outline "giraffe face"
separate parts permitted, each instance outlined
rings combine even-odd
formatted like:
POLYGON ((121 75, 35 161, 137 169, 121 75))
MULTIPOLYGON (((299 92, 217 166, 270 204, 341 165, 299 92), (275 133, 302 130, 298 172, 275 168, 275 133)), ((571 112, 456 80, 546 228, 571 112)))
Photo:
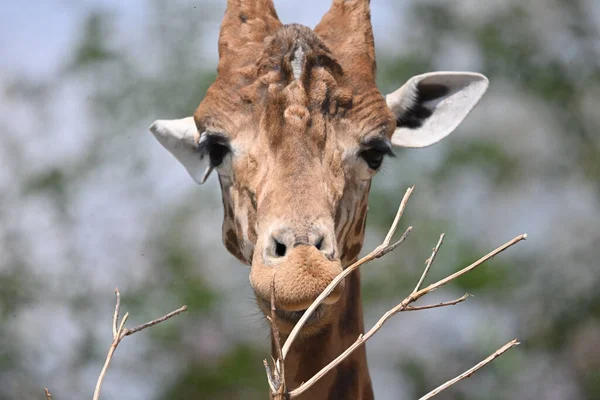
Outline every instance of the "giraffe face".
MULTIPOLYGON (((392 146, 423 147, 435 143, 450 133, 475 105, 487 87, 485 76, 469 73, 434 73, 414 77, 397 91, 385 97, 377 89, 374 78, 374 54, 369 20, 362 29, 354 29, 345 18, 369 9, 366 1, 334 2, 332 9, 314 31, 299 25, 280 25, 270 1, 264 0, 239 9, 231 2, 223 22, 219 44, 220 58, 217 78, 192 117, 171 121, 156 121, 150 128, 160 142, 179 160, 198 183, 203 183, 212 171, 216 171, 221 187, 224 207, 223 240, 227 249, 242 262, 250 265, 250 281, 262 311, 269 315, 269 301, 273 289, 281 330, 285 334, 311 303, 341 270, 357 257, 362 245, 368 193, 371 181, 386 155, 392 155, 392 146)), ((337 317, 344 288, 341 283, 311 320, 304 332, 317 332, 337 317)))
MULTIPOLYGON (((308 28, 293 25, 282 28, 266 42, 260 57, 240 76, 219 77, 193 117, 200 133, 198 152, 217 173, 222 191, 224 209, 223 238, 226 248, 241 261, 251 265, 250 280, 260 305, 267 311, 272 286, 275 285, 275 299, 282 321, 294 322, 299 316, 342 269, 342 265, 357 256, 360 250, 366 210, 365 206, 371 179, 379 169, 385 156, 392 153, 391 136, 396 127, 396 119, 373 82, 355 87, 324 43, 308 28)), ((326 323, 329 305, 316 314, 314 323, 326 323)), ((331 306, 339 299, 344 288, 341 284, 326 302, 331 306)))

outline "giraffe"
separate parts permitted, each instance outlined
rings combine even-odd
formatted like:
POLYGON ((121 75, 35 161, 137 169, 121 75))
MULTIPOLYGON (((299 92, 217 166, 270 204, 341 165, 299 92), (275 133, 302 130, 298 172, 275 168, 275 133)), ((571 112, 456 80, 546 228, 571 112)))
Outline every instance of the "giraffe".
MULTIPOLYGON (((336 0, 314 30, 297 24, 284 25, 279 20, 272 0, 228 0, 219 36, 217 77, 191 118, 155 121, 149 128, 159 142, 180 161, 194 180, 202 185, 215 170, 220 184, 224 211, 222 237, 226 249, 241 262, 250 266, 249 278, 259 308, 266 315, 270 314, 269 299, 274 285, 277 323, 283 341, 304 311, 337 274, 357 259, 362 248, 371 181, 387 156, 394 156, 393 147, 421 148, 434 144, 449 135, 476 105, 488 87, 487 77, 474 72, 432 72, 412 77, 397 90, 384 97, 375 84, 376 63, 369 0, 336 0)), ((286 358, 286 383, 292 389, 307 380, 355 341, 364 330, 360 278, 358 270, 332 293, 309 320, 286 358)), ((363 346, 303 395, 302 399, 373 399, 373 391, 363 346)))

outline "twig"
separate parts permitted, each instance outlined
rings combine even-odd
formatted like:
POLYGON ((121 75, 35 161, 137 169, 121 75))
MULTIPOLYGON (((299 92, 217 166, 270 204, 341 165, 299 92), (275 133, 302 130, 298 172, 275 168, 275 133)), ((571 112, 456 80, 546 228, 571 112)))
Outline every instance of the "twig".
POLYGON ((101 388, 107 371, 117 347, 123 338, 125 337, 162 322, 187 310, 187 306, 184 306, 162 317, 146 323, 130 330, 124 327, 125 323, 129 315, 127 312, 119 323, 120 293, 117 287, 115 290, 116 300, 115 310, 113 316, 112 328, 113 336, 113 341, 110 346, 104 365, 98 378, 93 397, 93 400, 98 400, 100 395, 101 388))
POLYGON ((124 325, 127 320, 129 316, 129 313, 126 313, 122 319, 119 325, 119 327, 117 331, 117 337, 121 336, 122 333, 124 337, 125 331, 124 325))
POLYGON ((138 332, 149 327, 156 325, 165 321, 187 310, 187 306, 184 305, 180 308, 171 312, 160 318, 148 322, 131 329, 124 328, 124 336, 128 336, 138 332))
POLYGON ((390 246, 389 243, 397 227, 399 221, 403 213, 409 198, 415 188, 412 186, 406 192, 402 200, 394 221, 383 243, 366 256, 362 258, 342 271, 325 289, 313 302, 293 328, 283 346, 282 351, 284 361, 290 349, 299 332, 316 309, 331 293, 343 279, 362 265, 382 256, 397 248, 406 238, 412 230, 412 227, 408 227, 407 229, 398 241, 390 246))
POLYGON ((387 247, 396 230, 398 224, 403 214, 406 207, 408 201, 411 195, 414 190, 415 186, 409 187, 406 192, 401 202, 394 220, 386 236, 382 245, 382 246, 387 247))
POLYGON ((116 302, 115 308, 113 316, 113 322, 112 326, 113 336, 113 340, 117 340, 117 327, 119 318, 120 302, 120 293, 118 289, 119 288, 115 288, 116 302))
POLYGON ((527 240, 527 234, 525 233, 518 236, 501 246, 484 256, 470 265, 455 273, 415 293, 416 300, 424 295, 433 291, 463 275, 473 270, 490 259, 523 240, 527 240))
MULTIPOLYGON (((375 259, 380 258, 393 251, 403 243, 407 237, 411 232, 413 228, 412 226, 409 226, 397 242, 393 243, 393 244, 386 247, 381 248, 374 252, 373 259, 375 259)), ((373 260, 367 260, 364 262, 368 262, 373 260)))
POLYGON ((277 359, 272 359, 274 368, 274 374, 270 369, 266 360, 263 361, 266 369, 267 376, 273 397, 274 400, 284 400, 287 396, 287 392, 285 382, 285 372, 279 331, 276 322, 275 291, 275 276, 271 286, 271 296, 270 300, 271 306, 271 316, 267 318, 270 323, 275 346, 277 359))
POLYGON ((517 339, 514 339, 497 350, 485 359, 473 367, 466 371, 462 374, 448 381, 422 397, 418 400, 427 400, 435 396, 444 390, 462 380, 470 377, 474 373, 501 355, 508 350, 520 344, 517 339))
POLYGON ((117 338, 111 345, 108 352, 105 362, 98 379, 94 393, 93 400, 98 400, 99 398, 100 392, 104 378, 113 356, 115 350, 119 342, 119 338, 117 338))
POLYGON ((44 392, 45 394, 46 400, 52 400, 52 396, 51 393, 50 393, 48 388, 44 388, 44 392))
POLYGON ((399 312, 405 311, 410 304, 427 294, 471 271, 499 253, 514 245, 522 240, 526 239, 527 235, 524 234, 519 236, 499 247, 465 268, 418 291, 414 291, 399 304, 384 314, 374 326, 365 334, 358 337, 356 341, 341 354, 318 372, 311 378, 296 389, 290 392, 290 398, 294 398, 302 394, 326 374, 340 363, 354 351, 368 340, 393 316, 399 312))
MULTIPOLYGON (((287 393, 287 399, 293 399, 304 393, 326 374, 338 365, 355 350, 371 338, 391 317, 399 312, 422 310, 450 306, 463 302, 468 298, 468 294, 454 300, 431 305, 419 306, 410 306, 418 299, 465 274, 471 271, 508 248, 527 238, 527 234, 520 235, 489 253, 475 262, 459 271, 424 288, 421 288, 441 247, 445 235, 442 234, 430 257, 426 261, 426 266, 420 278, 412 292, 404 300, 384 314, 374 326, 365 334, 359 335, 355 342, 342 353, 308 380, 292 391, 287 393)), ((292 330, 281 350, 277 349, 278 360, 274 362, 276 368, 274 377, 265 359, 265 365, 269 382, 273 395, 277 395, 277 390, 285 385, 285 376, 277 374, 279 370, 279 361, 283 369, 283 362, 299 332, 315 310, 343 279, 359 267, 392 251, 402 243, 411 231, 412 227, 408 228, 396 243, 389 245, 392 239, 410 196, 414 190, 414 186, 407 190, 402 200, 394 220, 383 242, 367 255, 348 267, 333 280, 304 313, 292 330)), ((508 348, 499 350, 492 356, 465 373, 465 377, 482 367, 506 350, 516 344, 516 340, 508 348)), ((270 323, 274 326, 274 296, 272 292, 270 323)), ((439 392, 462 378, 461 378, 441 386, 439 392)), ((277 337, 276 348, 280 345, 277 337)), ((274 397, 279 399, 284 397, 274 397)))
MULTIPOLYGON (((275 347, 277 352, 277 356, 279 360, 283 360, 283 358, 280 340, 280 336, 278 328, 276 324, 276 319, 275 294, 275 279, 273 279, 271 290, 271 296, 270 300, 271 306, 271 317, 270 322, 273 333, 273 337, 275 342, 275 347)), ((283 373, 283 368, 282 371, 283 373)))
POLYGON ((263 362, 266 372, 267 378, 271 391, 271 393, 277 393, 279 389, 280 385, 279 381, 274 377, 266 359, 263 362))
POLYGON ((406 311, 414 311, 430 309, 451 306, 455 305, 464 301, 469 297, 469 294, 465 294, 465 295, 458 299, 446 302, 442 302, 437 304, 421 306, 408 306, 403 310, 406 311))
POLYGON ((437 244, 433 250, 431 255, 427 261, 426 262, 426 267, 420 279, 415 287, 416 288, 412 291, 414 292, 418 291, 421 287, 426 277, 429 272, 431 266, 443 242, 443 240, 445 236, 446 235, 442 233, 439 240, 437 244))

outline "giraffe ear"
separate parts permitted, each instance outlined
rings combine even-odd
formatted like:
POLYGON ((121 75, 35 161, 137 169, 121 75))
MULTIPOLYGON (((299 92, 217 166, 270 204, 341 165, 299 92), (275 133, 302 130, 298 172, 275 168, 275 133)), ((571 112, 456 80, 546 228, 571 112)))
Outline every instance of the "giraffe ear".
POLYGON ((392 143, 397 146, 415 148, 427 147, 441 140, 450 134, 466 117, 479 101, 487 89, 490 81, 483 75, 471 72, 432 72, 413 77, 399 89, 385 97, 387 104, 396 117, 397 127, 392 137, 392 143))
POLYGON ((194 121, 193 117, 186 118, 173 120, 158 120, 152 123, 149 129, 160 143, 182 164, 193 179, 199 184, 204 183, 210 171, 208 157, 203 157, 196 151, 198 146, 200 135, 194 121))

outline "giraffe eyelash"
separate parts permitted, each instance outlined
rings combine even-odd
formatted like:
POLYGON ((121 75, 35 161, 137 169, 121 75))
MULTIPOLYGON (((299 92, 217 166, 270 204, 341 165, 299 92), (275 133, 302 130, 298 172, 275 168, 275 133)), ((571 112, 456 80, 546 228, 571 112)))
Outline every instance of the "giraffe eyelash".
MULTIPOLYGON (((201 159, 208 155, 210 160, 209 170, 212 166, 213 169, 219 167, 222 163, 224 159, 231 151, 229 140, 223 135, 207 131, 202 134, 196 151, 200 154, 201 159)), ((208 169, 206 174, 211 173, 208 169)))
POLYGON ((370 169, 375 171, 379 169, 383 162, 385 156, 396 157, 392 150, 391 144, 387 140, 379 138, 375 138, 368 141, 362 144, 363 148, 358 154, 367 164, 370 169))
POLYGON ((209 153, 211 145, 220 145, 225 147, 230 150, 229 139, 225 135, 214 132, 206 131, 201 134, 201 136, 195 152, 200 153, 202 158, 209 153))
POLYGON ((387 140, 380 138, 376 138, 362 143, 363 151, 372 150, 376 151, 384 155, 392 157, 396 156, 393 151, 391 143, 387 140))

